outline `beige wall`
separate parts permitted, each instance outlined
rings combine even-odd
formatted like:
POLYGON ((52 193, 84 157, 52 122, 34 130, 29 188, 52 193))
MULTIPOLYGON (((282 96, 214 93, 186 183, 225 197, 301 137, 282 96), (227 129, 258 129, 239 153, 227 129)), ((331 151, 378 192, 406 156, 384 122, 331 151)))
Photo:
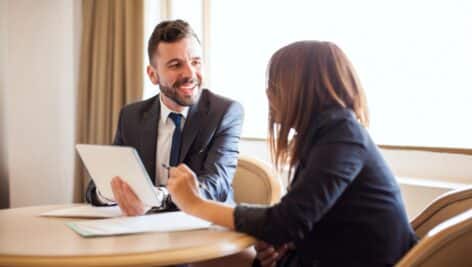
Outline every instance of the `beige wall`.
POLYGON ((382 152, 393 168, 395 173, 399 176, 404 177, 416 177, 434 180, 434 181, 450 183, 472 183, 472 155, 468 155, 436 152, 397 150, 383 149, 382 152))
POLYGON ((2 101, 0 122, 2 127, 1 136, 1 187, 3 192, 8 186, 11 207, 43 204, 72 202, 73 193, 74 141, 74 115, 77 78, 80 25, 80 1, 66 0, 1 0, 2 36, 2 44, 0 48, 2 57, 1 72, 3 74, 0 95, 2 101))

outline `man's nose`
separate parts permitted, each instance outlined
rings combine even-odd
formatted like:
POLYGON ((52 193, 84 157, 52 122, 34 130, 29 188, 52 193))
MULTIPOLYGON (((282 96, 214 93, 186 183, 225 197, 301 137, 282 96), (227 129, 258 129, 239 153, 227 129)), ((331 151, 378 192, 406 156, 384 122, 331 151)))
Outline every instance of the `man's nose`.
POLYGON ((184 65, 182 75, 184 77, 193 79, 195 76, 196 70, 194 66, 189 62, 184 65))

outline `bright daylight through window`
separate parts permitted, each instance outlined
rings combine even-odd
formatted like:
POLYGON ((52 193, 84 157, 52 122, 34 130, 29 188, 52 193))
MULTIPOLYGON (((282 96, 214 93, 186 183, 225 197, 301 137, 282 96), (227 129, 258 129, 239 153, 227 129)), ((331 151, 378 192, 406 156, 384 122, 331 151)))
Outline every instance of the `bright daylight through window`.
MULTIPOLYGON (((472 82, 470 78, 472 67, 472 36, 470 32, 472 25, 472 1, 464 0, 438 1, 416 0, 379 1, 369 0, 350 1, 344 0, 318 1, 294 0, 290 1, 276 0, 228 0, 224 1, 210 1, 209 9, 210 61, 210 72, 206 74, 211 90, 238 100, 244 105, 246 114, 243 137, 266 137, 267 119, 267 103, 265 95, 265 72, 270 55, 282 46, 297 40, 315 39, 334 41, 347 53, 357 70, 366 91, 371 115, 371 133, 377 144, 420 146, 472 148, 472 125, 469 121, 472 113, 472 82)), ((174 17, 184 14, 189 17, 189 9, 177 2, 173 6, 174 17)), ((199 17, 192 22, 199 31, 203 28, 199 17)), ((201 8, 195 8, 195 13, 202 12, 201 8)))

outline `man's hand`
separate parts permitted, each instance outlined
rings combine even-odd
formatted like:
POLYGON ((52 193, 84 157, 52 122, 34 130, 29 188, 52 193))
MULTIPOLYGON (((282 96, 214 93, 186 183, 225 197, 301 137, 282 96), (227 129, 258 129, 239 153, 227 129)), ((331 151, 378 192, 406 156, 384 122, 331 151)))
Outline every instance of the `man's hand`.
POLYGON ((288 246, 289 245, 285 244, 278 248, 277 249, 273 246, 263 241, 258 241, 255 246, 256 252, 257 252, 256 256, 257 258, 260 262, 262 267, 275 267, 277 263, 277 261, 283 257, 287 251, 288 250, 288 246))
POLYGON ((111 180, 111 185, 115 200, 119 206, 122 212, 127 216, 133 216, 144 215, 145 211, 144 205, 131 188, 127 183, 123 181, 120 177, 116 176, 111 180))
POLYGON ((167 189, 171 195, 172 201, 183 211, 187 213, 192 213, 192 207, 198 204, 198 202, 202 198, 199 196, 198 181, 195 174, 189 167, 184 164, 179 164, 177 167, 169 169, 169 177, 167 185, 167 189))

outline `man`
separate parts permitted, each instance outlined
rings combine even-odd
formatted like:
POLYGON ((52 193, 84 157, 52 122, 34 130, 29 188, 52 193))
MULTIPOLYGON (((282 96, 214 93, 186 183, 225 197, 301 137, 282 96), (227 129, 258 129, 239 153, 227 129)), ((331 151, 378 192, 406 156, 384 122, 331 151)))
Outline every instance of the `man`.
MULTIPOLYGON (((150 99, 125 106, 120 113, 118 126, 113 145, 134 146, 155 186, 156 195, 161 201, 161 205, 152 209, 158 211, 177 209, 170 198, 166 188, 168 173, 168 166, 175 166, 180 163, 184 163, 194 171, 201 183, 200 194, 206 198, 228 203, 233 203, 233 194, 231 185, 237 162, 238 148, 243 118, 243 110, 240 104, 217 95, 206 89, 202 89, 202 61, 200 41, 187 22, 180 20, 162 22, 156 26, 148 42, 149 65, 147 67, 147 73, 152 83, 159 86, 161 93, 150 99)), ((139 199, 126 182, 119 177, 113 177, 112 188, 116 202, 125 214, 131 216, 144 214, 149 210, 139 199)), ((87 202, 98 206, 114 204, 99 194, 92 180, 90 181, 86 193, 87 202)))

